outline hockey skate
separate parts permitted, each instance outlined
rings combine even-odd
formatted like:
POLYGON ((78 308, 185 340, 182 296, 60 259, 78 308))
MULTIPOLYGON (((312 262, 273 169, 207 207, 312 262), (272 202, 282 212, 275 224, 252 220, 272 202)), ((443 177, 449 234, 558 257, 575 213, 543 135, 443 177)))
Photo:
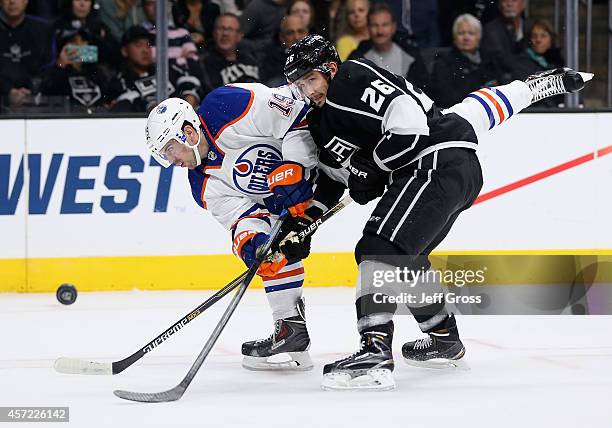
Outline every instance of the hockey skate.
POLYGON ((455 319, 452 313, 447 320, 444 329, 447 332, 430 332, 427 337, 410 342, 405 343, 402 347, 402 354, 407 364, 414 366, 438 369, 457 368, 455 369, 469 370, 468 366, 463 358, 465 354, 465 348, 459 337, 455 319))
POLYGON ((300 299, 297 304, 298 315, 288 318, 275 321, 274 331, 267 339, 245 342, 242 346, 243 361, 241 366, 250 370, 295 370, 300 371, 312 369, 313 364, 309 355, 310 340, 306 326, 304 300, 300 299))
POLYGON ((558 68, 531 75, 525 81, 533 95, 532 103, 534 103, 548 97, 564 94, 577 92, 584 88, 586 82, 592 79, 594 75, 591 73, 577 72, 569 68, 558 68))
POLYGON ((381 391, 395 389, 395 382, 392 376, 394 365, 392 351, 393 322, 391 321, 384 325, 374 327, 362 332, 360 349, 350 356, 324 366, 324 373, 321 387, 325 390, 376 390, 381 391))

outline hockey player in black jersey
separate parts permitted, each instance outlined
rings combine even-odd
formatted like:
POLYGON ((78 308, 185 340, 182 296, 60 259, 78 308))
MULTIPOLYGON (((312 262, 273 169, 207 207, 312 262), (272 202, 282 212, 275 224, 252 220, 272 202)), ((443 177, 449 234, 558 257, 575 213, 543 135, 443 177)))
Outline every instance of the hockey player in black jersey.
MULTIPOLYGON (((309 118, 309 127, 321 151, 320 160, 331 166, 348 168, 350 172, 348 187, 353 200, 361 204, 380 198, 365 227, 354 252, 360 271, 356 293, 357 326, 361 337, 361 348, 350 356, 325 366, 322 387, 326 389, 392 389, 395 385, 391 373, 394 368, 392 349, 393 317, 398 305, 391 299, 385 299, 373 283, 374 272, 395 267, 408 268, 411 272, 426 271, 430 268, 428 256, 446 236, 460 213, 472 205, 482 186, 481 168, 476 153, 479 135, 500 124, 534 102, 546 97, 580 90, 593 75, 566 69, 556 69, 502 86, 482 89, 471 94, 462 102, 446 110, 439 110, 427 95, 404 78, 393 74, 364 59, 341 62, 333 45, 321 36, 312 35, 293 45, 288 52, 284 73, 297 94, 309 99, 315 108, 309 118)), ((443 302, 408 305, 420 328, 428 337, 403 344, 402 355, 408 364, 432 367, 459 366, 465 353, 453 314, 448 313, 443 302)), ((412 292, 430 294, 441 291, 441 285, 418 280, 412 292)))

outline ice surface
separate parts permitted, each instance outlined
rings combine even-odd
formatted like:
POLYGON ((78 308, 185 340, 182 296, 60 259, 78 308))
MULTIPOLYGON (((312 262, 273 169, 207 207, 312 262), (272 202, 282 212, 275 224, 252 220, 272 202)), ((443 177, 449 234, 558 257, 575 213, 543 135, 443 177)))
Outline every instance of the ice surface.
POLYGON ((209 296, 213 292, 149 292, 81 293, 73 306, 61 306, 52 294, 0 294, 0 406, 70 406, 70 424, 57 426, 84 427, 290 427, 489 427, 545 426, 549 427, 612 426, 609 409, 612 392, 612 316, 457 316, 472 371, 438 371, 409 367, 401 361, 401 343, 420 334, 411 316, 396 316, 395 353, 397 390, 390 392, 324 392, 320 388, 322 365, 357 349, 357 338, 354 320, 353 290, 348 288, 305 289, 314 371, 295 373, 250 372, 241 367, 240 345, 243 341, 268 336, 273 326, 263 290, 249 290, 207 361, 182 399, 175 403, 145 404, 122 401, 111 394, 115 388, 152 393, 173 387, 183 378, 230 299, 224 299, 125 372, 115 376, 86 376, 58 374, 51 369, 55 358, 65 356, 111 361, 131 354, 209 296))

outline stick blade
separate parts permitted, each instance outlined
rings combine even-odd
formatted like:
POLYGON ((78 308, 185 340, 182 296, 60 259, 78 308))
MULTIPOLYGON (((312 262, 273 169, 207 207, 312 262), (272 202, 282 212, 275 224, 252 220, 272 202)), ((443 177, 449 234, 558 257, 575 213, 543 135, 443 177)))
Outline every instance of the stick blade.
POLYGON ((578 72, 578 73, 582 78, 584 82, 590 81, 594 76, 594 74, 592 73, 582 72, 578 72))
POLYGON ((102 375, 112 375, 113 373, 111 363, 103 363, 74 358, 60 357, 54 362, 54 369, 58 372, 68 374, 102 375))
POLYGON ((145 393, 133 392, 122 390, 117 390, 113 391, 114 395, 120 398, 131 401, 151 403, 170 402, 179 400, 185 391, 185 388, 179 386, 163 392, 153 393, 145 393))

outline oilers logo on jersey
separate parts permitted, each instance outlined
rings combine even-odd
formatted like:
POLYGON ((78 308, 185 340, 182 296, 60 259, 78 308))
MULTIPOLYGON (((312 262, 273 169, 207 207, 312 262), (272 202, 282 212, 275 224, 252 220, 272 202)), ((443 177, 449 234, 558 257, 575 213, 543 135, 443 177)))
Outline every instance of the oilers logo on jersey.
POLYGON ((267 176, 271 171, 273 166, 277 163, 282 160, 282 153, 276 148, 267 144, 256 144, 249 147, 240 154, 236 159, 233 169, 233 181, 236 187, 242 191, 249 194, 264 194, 269 193, 267 182, 267 176))
POLYGON ((240 224, 249 225, 251 217, 260 219, 256 221, 264 229, 270 226, 269 215, 278 211, 268 187, 267 176, 275 165, 282 160, 290 160, 300 163, 307 169, 317 166, 317 148, 310 134, 305 117, 308 110, 308 104, 292 98, 290 87, 269 88, 261 84, 235 84, 217 88, 206 97, 198 110, 204 138, 209 149, 204 163, 188 173, 194 199, 200 206, 206 209, 227 229, 234 229, 240 224))

